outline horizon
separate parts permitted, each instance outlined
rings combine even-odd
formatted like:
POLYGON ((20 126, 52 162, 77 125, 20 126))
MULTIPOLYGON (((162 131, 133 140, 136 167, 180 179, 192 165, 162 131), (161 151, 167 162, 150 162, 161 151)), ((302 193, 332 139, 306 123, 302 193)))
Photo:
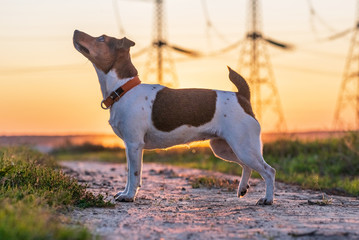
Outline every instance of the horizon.
MULTIPOLYGON (((21 145, 30 146, 42 152, 46 152, 47 153, 59 147, 63 147, 68 145, 79 146, 86 144, 98 145, 111 148, 118 147, 125 149, 125 145, 122 139, 119 138, 114 134, 100 134, 66 135, 0 135, 0 146, 16 146, 21 145)), ((311 132, 281 133, 262 133, 261 139, 264 144, 270 143, 279 140, 297 140, 303 142, 319 141, 336 138, 340 138, 347 135, 349 132, 334 132, 330 131, 324 132, 313 131, 311 132)), ((186 144, 177 145, 163 149, 156 149, 159 150, 182 149, 188 149, 202 147, 209 148, 209 140, 205 141, 197 141, 186 144)))
MULTIPOLYGON (((9 133, 1 134, 0 132, 0 137, 17 137, 15 136, 24 137, 33 137, 31 136, 37 137, 37 136, 41 137, 45 136, 46 137, 55 137, 60 136, 58 137, 65 136, 63 137, 70 136, 112 136, 117 137, 116 133, 110 132, 61 132, 57 133, 53 132, 36 132, 32 133, 31 132, 27 133, 9 133)), ((301 134, 305 134, 326 133, 345 133, 356 132, 356 130, 330 130, 332 129, 326 130, 312 130, 308 129, 310 130, 297 131, 277 132, 276 131, 270 132, 261 132, 262 135, 282 135, 301 134)))

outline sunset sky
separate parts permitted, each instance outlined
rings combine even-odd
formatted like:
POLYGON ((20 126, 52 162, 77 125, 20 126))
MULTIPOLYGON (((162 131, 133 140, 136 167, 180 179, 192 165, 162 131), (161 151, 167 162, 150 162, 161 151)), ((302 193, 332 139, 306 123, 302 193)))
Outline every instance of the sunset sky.
MULTIPOLYGON (((19 134, 56 134, 109 133, 113 132, 108 124, 109 112, 99 108, 102 97, 96 74, 92 64, 74 49, 72 42, 73 30, 78 29, 96 37, 102 34, 118 37, 124 36, 119 29, 121 25, 127 37, 136 42, 136 46, 130 52, 135 53, 151 44, 153 24, 153 0, 78 0, 74 1, 22 0, 0 0, 0 135, 19 134), (119 22, 114 10, 114 6, 118 6, 119 22)), ((326 40, 329 36, 355 26, 355 18, 356 0, 322 0, 302 1, 294 0, 262 0, 262 12, 263 34, 277 40, 293 44, 296 48, 290 52, 268 46, 272 66, 285 117, 289 131, 326 130, 332 129, 333 116, 352 34, 330 41, 326 40), (315 15, 310 14, 309 2, 314 6, 315 15)), ((214 52, 244 38, 246 31, 247 0, 165 0, 166 20, 168 42, 177 45, 207 53, 214 52), (213 27, 206 27, 206 19, 203 9, 205 1, 213 27)), ((175 68, 181 88, 193 87, 232 90, 232 86, 228 78, 227 64, 237 70, 240 50, 239 46, 225 54, 200 58, 190 58, 176 53, 172 54, 175 64, 175 68)), ((141 57, 133 58, 133 62, 139 71, 139 76, 143 75, 148 54, 144 53, 141 57)), ((266 126, 272 119, 264 119, 262 124, 265 131, 272 131, 266 126)), ((348 115, 348 126, 354 122, 354 118, 348 115)))

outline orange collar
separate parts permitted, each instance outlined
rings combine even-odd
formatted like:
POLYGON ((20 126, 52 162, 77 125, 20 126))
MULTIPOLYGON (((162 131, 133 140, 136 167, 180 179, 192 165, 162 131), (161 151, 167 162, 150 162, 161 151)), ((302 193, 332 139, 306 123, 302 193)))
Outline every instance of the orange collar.
POLYGON ((138 76, 135 76, 134 78, 127 82, 123 85, 114 91, 105 99, 101 102, 101 107, 104 109, 108 109, 117 101, 127 92, 133 88, 141 83, 140 78, 139 80, 138 76))

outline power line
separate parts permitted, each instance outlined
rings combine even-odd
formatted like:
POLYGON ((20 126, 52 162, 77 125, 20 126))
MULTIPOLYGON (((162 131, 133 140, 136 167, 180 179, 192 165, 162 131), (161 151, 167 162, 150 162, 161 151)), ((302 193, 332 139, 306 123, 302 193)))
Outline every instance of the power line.
POLYGON ((311 0, 307 0, 310 15, 309 18, 310 23, 313 34, 318 38, 318 34, 317 30, 315 26, 315 22, 317 21, 319 23, 332 33, 336 31, 333 27, 329 24, 319 15, 315 9, 311 0))
POLYGON ((117 25, 120 36, 125 36, 126 34, 126 32, 122 23, 119 11, 118 0, 114 0, 112 1, 113 5, 113 9, 116 20, 117 25))
POLYGON ((211 28, 212 30, 217 36, 220 39, 227 44, 230 42, 215 26, 212 21, 210 17, 206 0, 201 0, 202 9, 206 24, 207 40, 210 41, 210 32, 211 28))
POLYGON ((243 43, 244 40, 242 39, 239 40, 221 49, 205 54, 204 55, 204 56, 208 56, 211 57, 224 54, 237 48, 238 48, 238 46, 242 43, 243 43))
MULTIPOLYGON (((298 66, 294 66, 283 64, 276 64, 276 68, 280 68, 285 69, 292 70, 303 73, 304 72, 316 74, 321 75, 329 75, 327 76, 339 75, 340 73, 338 72, 325 70, 321 70, 312 68, 298 66)), ((306 80, 312 81, 314 80, 309 78, 309 79, 306 80)))
POLYGON ((37 66, 19 67, 0 67, 0 76, 7 75, 13 75, 26 74, 36 72, 44 72, 59 71, 78 70, 80 66, 81 67, 87 66, 84 64, 65 64, 63 65, 41 66, 37 66))
POLYGON ((69 41, 69 37, 64 35, 55 36, 51 36, 39 35, 33 36, 25 35, 27 36, 22 35, 18 35, 14 36, 9 35, 3 36, 5 35, 0 35, 0 42, 42 42, 65 41, 69 41))

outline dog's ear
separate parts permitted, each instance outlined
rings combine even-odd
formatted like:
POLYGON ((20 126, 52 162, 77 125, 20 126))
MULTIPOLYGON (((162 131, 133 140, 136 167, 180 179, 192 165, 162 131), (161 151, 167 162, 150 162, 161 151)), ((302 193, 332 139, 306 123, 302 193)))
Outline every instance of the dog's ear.
POLYGON ((130 40, 125 37, 123 38, 118 40, 117 44, 117 48, 125 48, 127 49, 135 45, 135 42, 134 42, 130 40))

